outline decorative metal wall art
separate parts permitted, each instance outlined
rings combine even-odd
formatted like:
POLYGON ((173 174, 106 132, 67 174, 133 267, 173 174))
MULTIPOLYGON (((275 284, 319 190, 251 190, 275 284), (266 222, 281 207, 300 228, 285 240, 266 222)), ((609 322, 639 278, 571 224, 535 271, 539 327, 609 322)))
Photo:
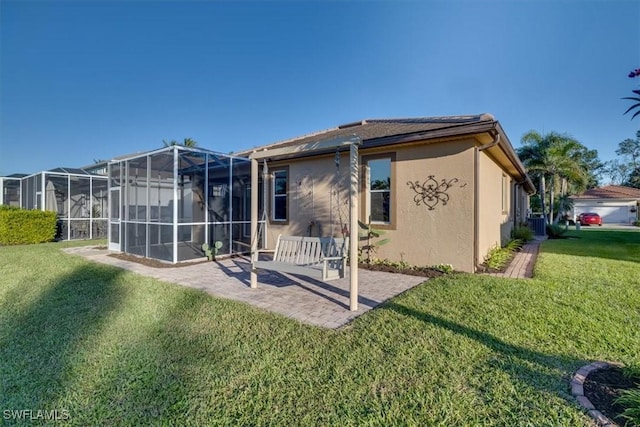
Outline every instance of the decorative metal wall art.
MULTIPOLYGON (((411 189, 417 193, 414 197, 414 201, 418 207, 422 202, 430 210, 434 210, 436 206, 440 203, 444 206, 448 203, 450 197, 447 191, 455 184, 459 182, 458 178, 454 178, 449 180, 445 179, 437 180, 434 175, 429 175, 427 179, 421 184, 417 181, 408 181, 407 184, 411 189)), ((460 187, 467 186, 464 182, 460 187)))

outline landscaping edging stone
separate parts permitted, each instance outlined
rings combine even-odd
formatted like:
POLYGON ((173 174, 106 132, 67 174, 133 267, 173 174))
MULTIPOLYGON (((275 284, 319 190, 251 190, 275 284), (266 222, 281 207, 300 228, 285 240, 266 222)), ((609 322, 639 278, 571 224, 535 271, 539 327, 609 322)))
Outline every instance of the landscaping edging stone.
POLYGON ((586 410, 589 415, 595 420, 599 427, 619 427, 617 423, 605 416, 601 411, 597 410, 591 401, 584 395, 584 382, 589 374, 596 371, 608 369, 612 367, 622 367, 622 364, 611 362, 598 361, 582 367, 575 373, 570 383, 572 395, 575 397, 579 405, 586 410))

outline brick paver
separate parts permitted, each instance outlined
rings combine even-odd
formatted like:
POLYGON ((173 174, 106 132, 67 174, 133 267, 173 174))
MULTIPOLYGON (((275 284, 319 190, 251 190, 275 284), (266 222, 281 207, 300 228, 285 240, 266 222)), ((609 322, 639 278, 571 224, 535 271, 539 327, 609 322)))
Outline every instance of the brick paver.
POLYGON ((427 278, 359 269, 359 310, 354 312, 349 310, 349 274, 346 278, 325 282, 306 277, 265 271, 258 272, 258 289, 250 289, 250 263, 248 258, 240 257, 176 268, 155 268, 123 260, 108 256, 109 251, 90 247, 66 248, 67 253, 79 255, 94 261, 115 266, 164 281, 198 289, 215 296, 244 302, 297 320, 304 323, 330 328, 337 328, 393 297, 424 282, 427 278))
POLYGON ((576 372, 570 383, 571 391, 572 394, 576 399, 579 405, 583 407, 587 412, 595 421, 598 426, 603 427, 616 427, 619 426, 600 411, 596 409, 592 402, 584 395, 584 382, 590 373, 600 370, 609 369, 613 367, 620 367, 623 365, 613 362, 598 361, 582 367, 576 372))
POLYGON ((546 237, 535 236, 537 237, 523 246, 519 252, 517 252, 504 273, 491 273, 492 276, 508 278, 529 278, 533 277, 533 268, 534 268, 538 253, 540 244, 546 237))

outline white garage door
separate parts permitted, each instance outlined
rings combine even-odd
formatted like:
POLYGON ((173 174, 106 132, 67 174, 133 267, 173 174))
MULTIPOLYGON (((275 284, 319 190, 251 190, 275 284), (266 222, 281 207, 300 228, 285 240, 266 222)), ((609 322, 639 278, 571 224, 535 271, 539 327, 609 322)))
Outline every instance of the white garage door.
POLYGON ((599 204, 594 206, 584 206, 580 207, 582 212, 594 212, 599 214, 603 219, 603 223, 606 224, 621 223, 628 224, 629 222, 628 214, 629 206, 614 206, 603 204, 599 204))

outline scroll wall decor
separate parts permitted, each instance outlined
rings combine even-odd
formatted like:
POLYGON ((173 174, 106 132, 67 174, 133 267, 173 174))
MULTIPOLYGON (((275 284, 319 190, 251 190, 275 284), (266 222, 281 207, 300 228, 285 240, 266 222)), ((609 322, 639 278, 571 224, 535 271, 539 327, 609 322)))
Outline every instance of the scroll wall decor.
MULTIPOLYGON (((408 180, 407 184, 411 189, 417 193, 414 197, 414 201, 418 207, 422 202, 430 210, 434 210, 436 206, 440 203, 444 206, 448 203, 450 197, 447 191, 455 184, 460 181, 456 178, 448 180, 444 179, 437 181, 434 175, 429 175, 427 179, 421 184, 417 181, 413 182, 408 180)), ((460 188, 466 186, 465 182, 460 188)))

